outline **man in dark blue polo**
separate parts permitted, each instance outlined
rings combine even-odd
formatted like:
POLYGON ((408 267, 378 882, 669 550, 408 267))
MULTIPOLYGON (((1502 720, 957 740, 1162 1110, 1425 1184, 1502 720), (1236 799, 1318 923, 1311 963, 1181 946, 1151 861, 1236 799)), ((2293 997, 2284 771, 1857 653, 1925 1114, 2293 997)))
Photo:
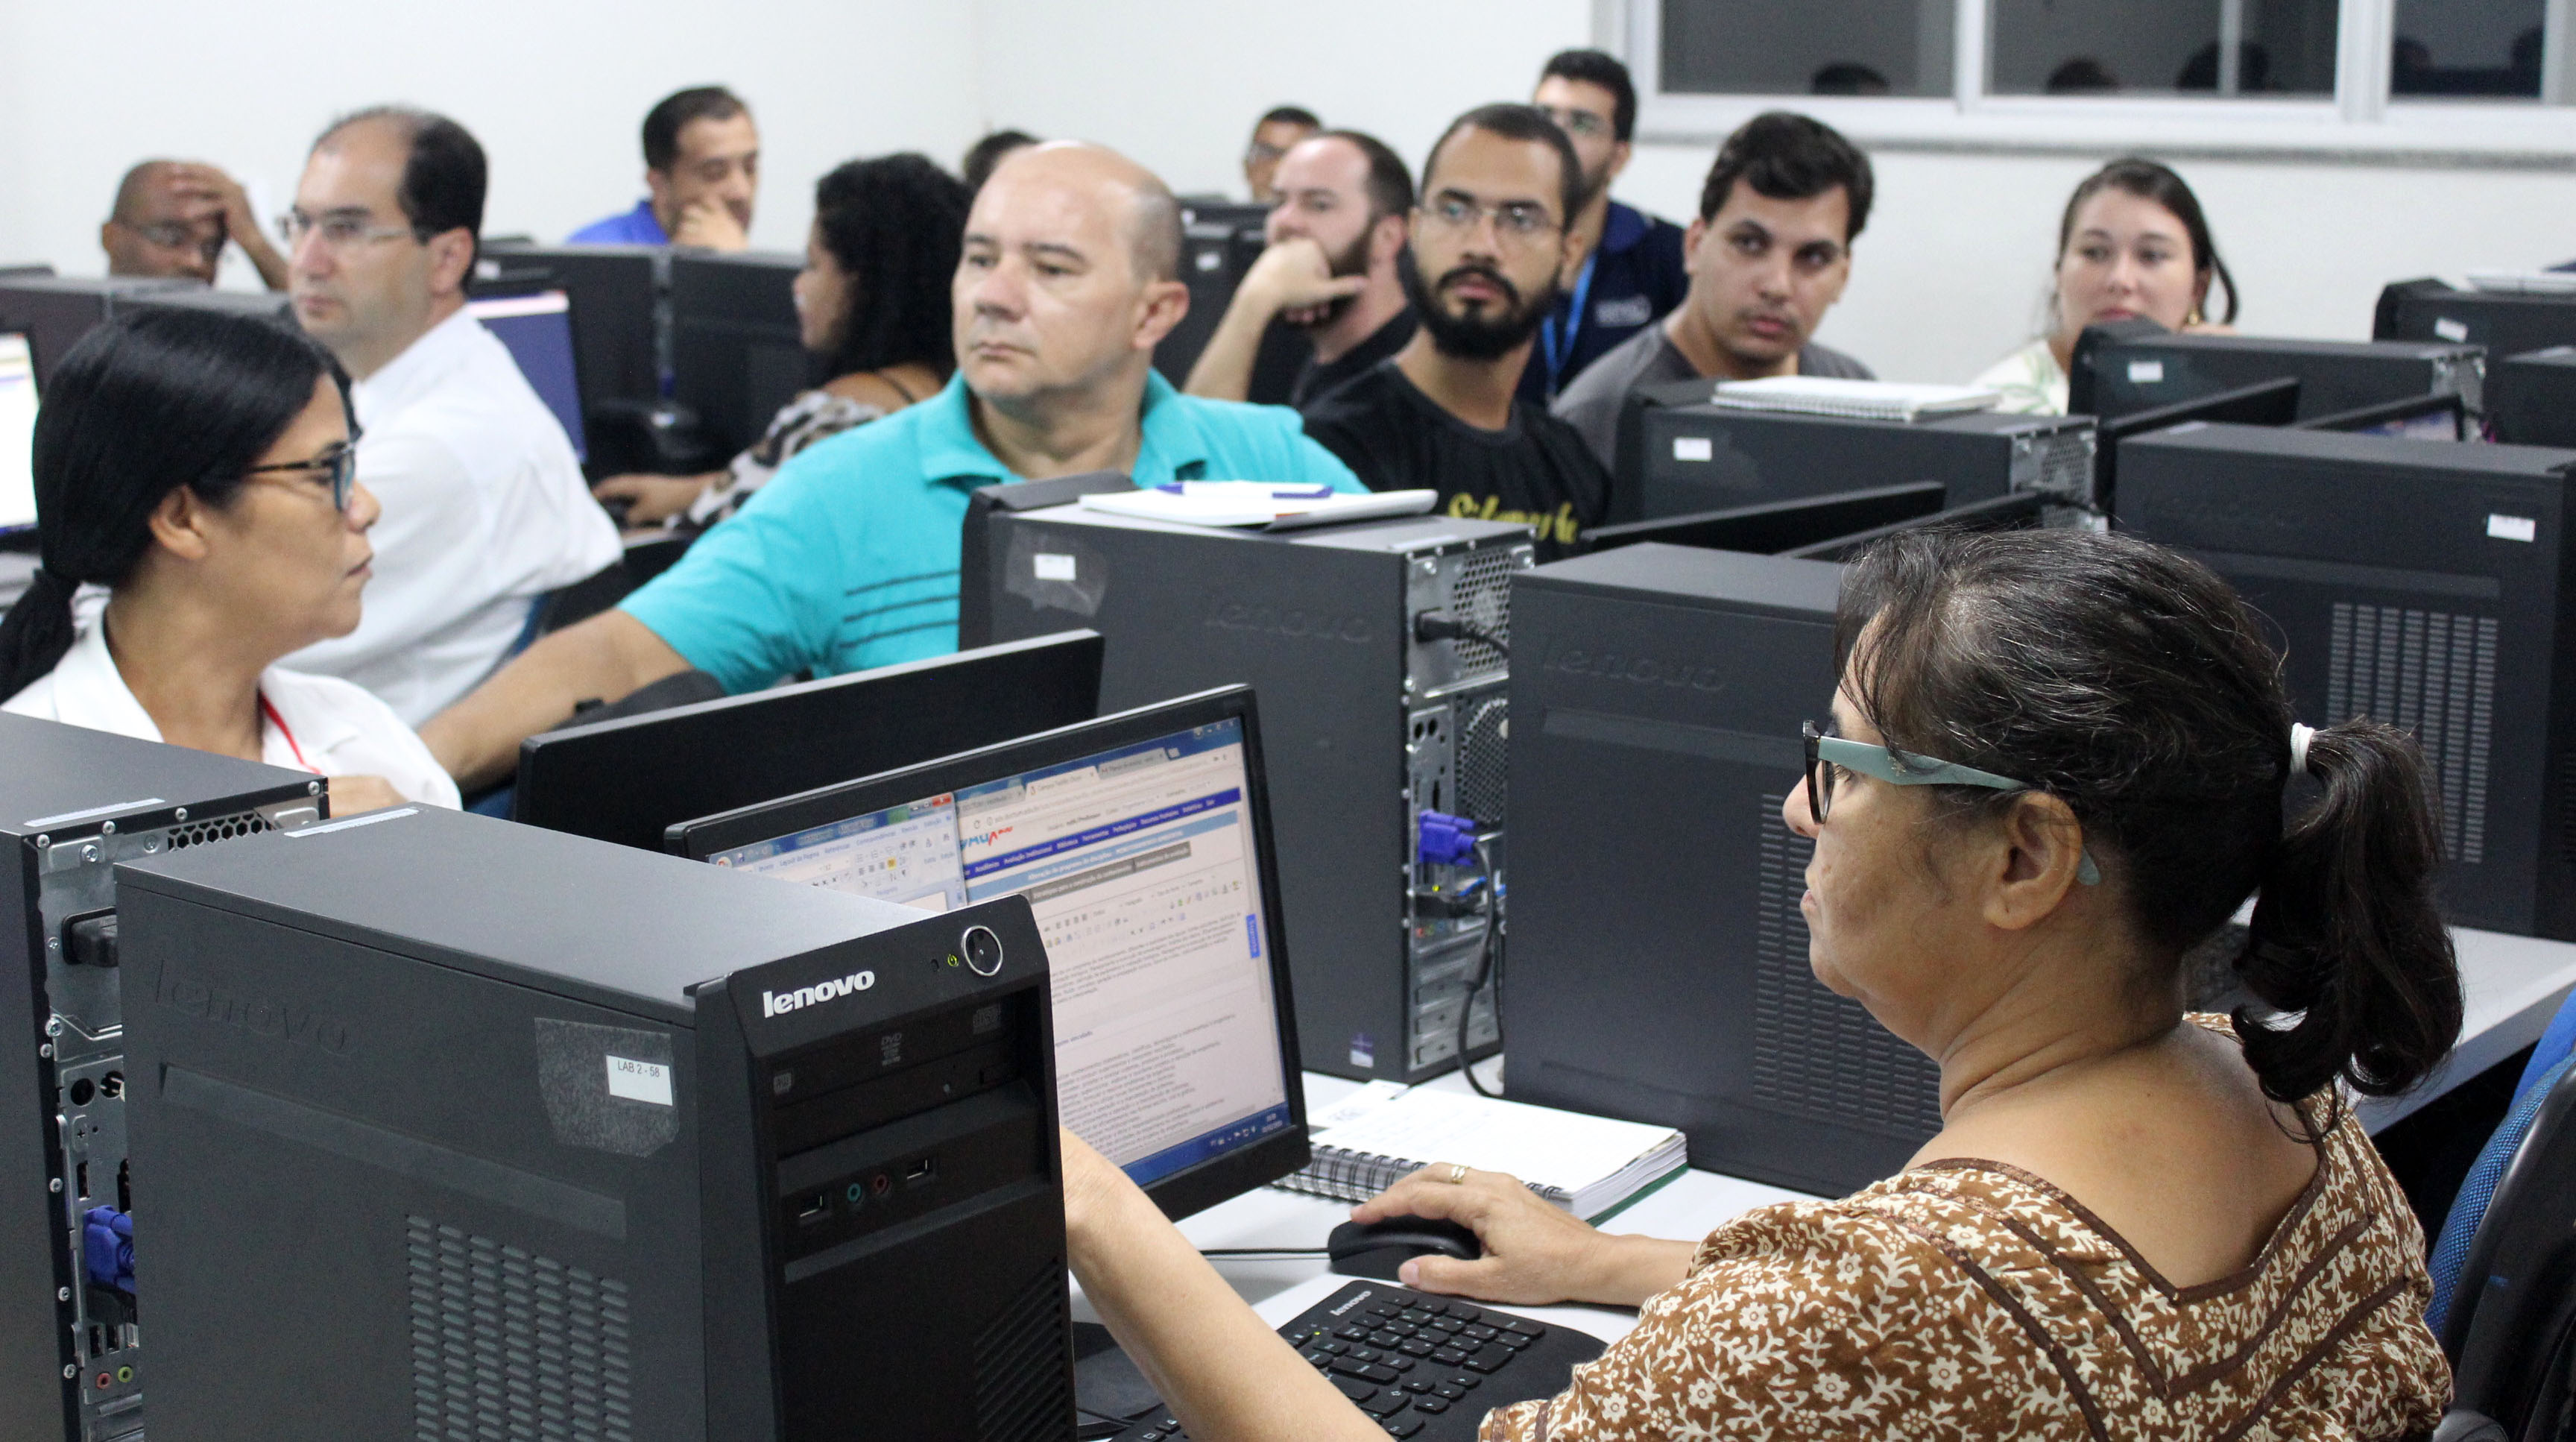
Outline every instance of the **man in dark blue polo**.
POLYGON ((1182 395, 1150 368, 1154 346, 1187 312, 1178 205, 1159 179, 1122 156, 1094 146, 1060 142, 1013 151, 975 197, 951 294, 957 373, 942 393, 800 451, 740 511, 703 535, 680 561, 610 611, 545 637, 422 730, 448 772, 475 787, 506 776, 522 738, 564 720, 582 698, 614 699, 682 670, 707 671, 732 693, 757 690, 803 670, 827 676, 956 650, 961 527, 971 491, 980 486, 1115 468, 1146 487, 1190 479, 1240 479, 1365 490, 1343 462, 1304 435, 1295 411, 1182 395))
POLYGON ((1625 65, 1599 50, 1567 50, 1552 57, 1544 66, 1532 103, 1564 128, 1582 164, 1584 199, 1568 232, 1586 257, 1542 327, 1522 377, 1520 396, 1536 405, 1548 402, 1597 357, 1627 340, 1679 304, 1688 287, 1681 227, 1610 199, 1610 187, 1630 160, 1637 109, 1636 91, 1625 65))

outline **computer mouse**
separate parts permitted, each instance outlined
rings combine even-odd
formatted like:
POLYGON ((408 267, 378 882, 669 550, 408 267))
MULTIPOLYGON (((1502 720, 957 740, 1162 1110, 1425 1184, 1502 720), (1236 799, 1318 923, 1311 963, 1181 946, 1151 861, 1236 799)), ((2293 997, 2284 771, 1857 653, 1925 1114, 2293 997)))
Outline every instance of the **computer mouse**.
POLYGON ((1393 1216, 1371 1224, 1346 1222, 1334 1228, 1326 1246, 1333 1274, 1397 1281, 1400 1264, 1411 1258, 1432 1254, 1471 1262, 1482 1256, 1481 1243, 1471 1228, 1453 1221, 1413 1216, 1393 1216))

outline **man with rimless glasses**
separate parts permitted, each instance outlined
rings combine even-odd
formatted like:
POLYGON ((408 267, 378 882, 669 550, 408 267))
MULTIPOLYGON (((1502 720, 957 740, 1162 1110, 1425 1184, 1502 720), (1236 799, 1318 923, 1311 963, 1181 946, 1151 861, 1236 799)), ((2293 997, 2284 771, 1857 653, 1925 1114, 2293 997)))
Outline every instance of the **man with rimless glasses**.
POLYGON ((280 231, 288 245, 294 313, 305 331, 338 357, 353 378, 353 405, 365 435, 358 452, 358 479, 383 505, 375 532, 375 577, 357 630, 295 653, 288 665, 358 682, 415 726, 468 691, 517 647, 544 595, 603 569, 621 554, 614 526, 590 496, 567 438, 499 341, 463 309, 485 199, 486 165, 479 143, 451 119, 416 111, 382 107, 343 118, 318 139, 280 231))
POLYGON ((1420 328, 1395 356, 1318 398, 1304 409, 1306 431, 1376 490, 1438 490, 1441 514, 1530 524, 1542 561, 1565 554, 1582 529, 1601 521, 1611 480, 1575 430, 1516 394, 1534 337, 1568 273, 1582 261, 1566 225, 1581 201, 1580 164, 1565 133, 1536 107, 1499 103, 1472 110, 1455 121, 1431 152, 1410 228, 1411 267, 1402 277, 1420 328))

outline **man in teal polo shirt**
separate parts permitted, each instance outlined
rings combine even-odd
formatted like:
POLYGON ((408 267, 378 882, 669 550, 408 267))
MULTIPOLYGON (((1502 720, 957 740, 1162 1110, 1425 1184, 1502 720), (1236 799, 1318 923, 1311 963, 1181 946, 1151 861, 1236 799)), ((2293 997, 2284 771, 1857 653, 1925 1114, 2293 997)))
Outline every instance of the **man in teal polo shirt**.
POLYGON ((684 669, 708 670, 732 692, 756 690, 808 668, 819 676, 943 654, 955 650, 960 530, 969 492, 982 485, 1116 468, 1147 487, 1181 479, 1245 479, 1366 489, 1338 459, 1305 436, 1294 411, 1183 396, 1150 369, 1153 347, 1186 313, 1178 206, 1160 180, 1125 158, 1099 147, 1059 142, 1014 152, 975 198, 953 287, 953 327, 959 370, 941 394, 800 452, 733 517, 706 533, 679 563, 613 610, 543 639, 421 730, 440 762, 469 789, 506 776, 523 737, 561 722, 583 698, 613 699, 684 669))

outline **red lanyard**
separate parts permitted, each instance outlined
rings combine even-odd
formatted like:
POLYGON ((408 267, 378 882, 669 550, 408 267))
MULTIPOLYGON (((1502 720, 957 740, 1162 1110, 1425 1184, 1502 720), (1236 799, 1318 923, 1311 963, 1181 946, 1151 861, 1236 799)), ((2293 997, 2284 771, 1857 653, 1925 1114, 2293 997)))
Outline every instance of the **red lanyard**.
POLYGON ((291 730, 263 692, 259 698, 260 709, 267 721, 274 725, 287 742, 298 764, 310 773, 320 774, 305 756, 291 730))

